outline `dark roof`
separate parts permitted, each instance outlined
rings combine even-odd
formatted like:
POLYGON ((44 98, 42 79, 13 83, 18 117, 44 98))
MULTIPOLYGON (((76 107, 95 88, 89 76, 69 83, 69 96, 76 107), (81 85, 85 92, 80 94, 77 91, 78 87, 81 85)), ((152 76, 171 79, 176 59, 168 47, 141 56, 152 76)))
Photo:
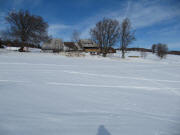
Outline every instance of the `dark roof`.
POLYGON ((73 49, 77 49, 77 47, 74 42, 64 42, 64 45, 69 48, 73 49))

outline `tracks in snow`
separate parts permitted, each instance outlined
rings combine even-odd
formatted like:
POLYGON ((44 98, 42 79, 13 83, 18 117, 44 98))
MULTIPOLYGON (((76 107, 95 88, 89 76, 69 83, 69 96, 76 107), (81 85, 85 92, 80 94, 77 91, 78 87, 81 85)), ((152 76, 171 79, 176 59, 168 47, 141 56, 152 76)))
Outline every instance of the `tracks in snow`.
POLYGON ((170 80, 165 80, 155 79, 151 79, 136 77, 128 77, 122 76, 108 75, 99 74, 87 73, 80 72, 74 71, 64 70, 65 73, 74 74, 85 75, 99 77, 114 78, 125 79, 138 80, 149 81, 164 82, 176 83, 180 83, 180 81, 170 80))
POLYGON ((31 63, 7 63, 3 62, 3 64, 1 61, 0 65, 25 65, 30 66, 28 65, 35 66, 61 66, 59 67, 66 66, 76 66, 74 65, 66 65, 52 64, 46 64, 42 63, 38 64, 37 62, 37 64, 31 63))
MULTIPOLYGON (((63 83, 53 82, 49 82, 46 84, 53 85, 65 86, 69 86, 84 87, 88 87, 103 88, 124 88, 128 89, 127 88, 133 89, 137 89, 152 90, 162 90, 162 88, 154 87, 148 87, 134 86, 120 85, 101 85, 87 84, 82 84, 68 83, 63 83)), ((166 88, 168 90, 172 88, 170 88, 166 88)), ((175 88, 173 88, 173 89, 177 89, 175 88)))
MULTIPOLYGON (((77 83, 79 84, 75 83, 68 83, 52 82, 42 82, 43 84, 50 85, 64 86, 68 86, 83 87, 87 87, 102 88, 119 88, 130 89, 134 89, 149 90, 149 91, 156 90, 160 90, 164 89, 173 91, 173 93, 180 96, 180 93, 175 90, 178 90, 178 88, 170 88, 166 87, 168 88, 152 87, 136 86, 119 85, 105 85, 91 84, 77 83)), ((8 83, 6 82, 13 83, 29 83, 31 84, 35 82, 26 81, 12 80, 0 80, 0 83, 8 83)))
POLYGON ((0 83, 6 82, 15 83, 28 83, 28 81, 24 81, 14 80, 0 80, 0 83))
POLYGON ((81 112, 54 112, 56 113, 52 112, 41 112, 41 113, 46 115, 46 117, 51 116, 51 118, 55 116, 67 116, 68 118, 73 117, 87 117, 89 116, 100 117, 117 118, 115 119, 121 118, 125 116, 126 116, 131 117, 129 116, 135 117, 134 116, 139 118, 140 119, 152 119, 160 121, 166 121, 170 123, 179 124, 180 124, 180 122, 179 121, 175 119, 175 116, 161 115, 154 113, 149 113, 142 111, 135 110, 131 109, 121 109, 119 113, 111 112, 91 112, 87 111, 81 112), (130 113, 130 116, 129 115, 130 113))

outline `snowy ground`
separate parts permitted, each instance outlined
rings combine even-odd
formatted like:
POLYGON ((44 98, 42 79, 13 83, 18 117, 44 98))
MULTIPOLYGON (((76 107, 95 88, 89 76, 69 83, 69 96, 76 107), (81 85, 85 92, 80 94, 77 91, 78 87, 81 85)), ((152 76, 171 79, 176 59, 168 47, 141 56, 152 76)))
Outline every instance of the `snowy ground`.
POLYGON ((156 56, 148 55, 146 59, 138 58, 128 58, 124 60, 116 57, 108 58, 87 57, 83 58, 76 58, 68 57, 45 53, 20 53, 0 50, 0 135, 97 135, 107 135, 107 131, 113 135, 180 135, 180 56, 169 55, 166 60, 159 60, 156 56))

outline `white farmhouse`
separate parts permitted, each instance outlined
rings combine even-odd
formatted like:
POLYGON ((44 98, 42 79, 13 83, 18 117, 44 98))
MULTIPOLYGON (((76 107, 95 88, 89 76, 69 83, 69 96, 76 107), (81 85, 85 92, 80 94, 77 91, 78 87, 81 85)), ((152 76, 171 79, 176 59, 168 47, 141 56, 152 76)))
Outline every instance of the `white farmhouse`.
POLYGON ((47 42, 42 45, 42 50, 47 50, 58 51, 62 51, 64 46, 63 43, 64 42, 60 39, 51 39, 51 40, 47 42))

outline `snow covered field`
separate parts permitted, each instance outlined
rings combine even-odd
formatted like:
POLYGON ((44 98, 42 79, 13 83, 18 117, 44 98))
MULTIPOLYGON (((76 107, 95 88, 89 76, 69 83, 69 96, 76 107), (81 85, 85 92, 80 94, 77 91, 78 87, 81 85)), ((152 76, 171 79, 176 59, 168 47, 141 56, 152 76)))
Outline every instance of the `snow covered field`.
POLYGON ((96 58, 91 57, 79 58, 68 57, 45 53, 20 53, 0 50, 0 135, 97 135, 108 135, 107 131, 112 135, 180 135, 180 56, 169 55, 166 60, 160 60, 155 56, 149 54, 146 59, 138 58, 128 58, 125 60, 116 57, 110 58, 96 58))

